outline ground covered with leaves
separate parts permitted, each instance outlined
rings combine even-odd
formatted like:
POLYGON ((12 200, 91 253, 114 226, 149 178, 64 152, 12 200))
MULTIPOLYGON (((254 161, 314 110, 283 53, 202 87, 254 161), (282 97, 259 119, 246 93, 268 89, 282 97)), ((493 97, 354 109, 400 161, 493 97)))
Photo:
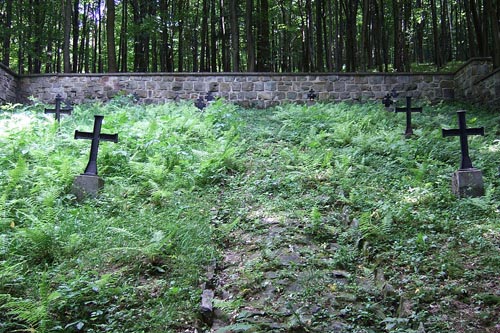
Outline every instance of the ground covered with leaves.
POLYGON ((77 106, 70 117, 63 116, 60 126, 39 106, 3 106, 0 116, 0 332, 467 332, 498 332, 500 311, 500 182, 498 167, 500 160, 500 115, 462 105, 424 106, 423 113, 413 116, 414 137, 404 139, 404 115, 388 112, 379 104, 318 104, 311 106, 287 105, 265 110, 245 110, 219 100, 200 113, 192 104, 178 103, 144 107, 123 96, 105 104, 77 106), (456 128, 458 109, 466 109, 469 127, 485 126, 486 136, 470 138, 472 162, 484 173, 486 196, 460 200, 450 193, 450 176, 459 166, 460 152, 457 138, 441 138, 441 128, 456 128), (102 142, 98 160, 99 174, 106 184, 99 198, 78 203, 70 191, 73 178, 84 170, 90 145, 87 140, 73 140, 74 130, 91 130, 94 113, 104 115, 103 133, 119 133, 119 144, 102 142), (200 315, 201 284, 206 281, 206 267, 214 267, 214 315, 207 320, 200 315))

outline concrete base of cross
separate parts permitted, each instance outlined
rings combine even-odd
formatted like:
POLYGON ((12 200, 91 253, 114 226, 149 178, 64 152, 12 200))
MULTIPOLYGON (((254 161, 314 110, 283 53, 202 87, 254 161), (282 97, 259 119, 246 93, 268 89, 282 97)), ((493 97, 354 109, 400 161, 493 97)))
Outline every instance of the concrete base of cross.
POLYGON ((452 191, 456 196, 461 197, 479 197, 484 195, 484 186, 483 182, 482 171, 478 169, 473 168, 469 169, 457 170, 452 176, 452 191))
POLYGON ((100 190, 104 185, 104 180, 98 176, 81 174, 75 178, 73 183, 71 192, 77 197, 77 201, 81 201, 87 198, 95 198, 100 190))

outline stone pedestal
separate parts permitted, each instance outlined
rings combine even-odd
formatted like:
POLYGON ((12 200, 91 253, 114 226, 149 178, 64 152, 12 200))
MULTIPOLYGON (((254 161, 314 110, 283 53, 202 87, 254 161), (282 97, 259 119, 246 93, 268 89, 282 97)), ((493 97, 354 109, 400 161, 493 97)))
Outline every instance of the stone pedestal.
POLYGON ((465 169, 457 170, 452 176, 452 191, 456 196, 461 197, 479 197, 484 195, 484 186, 483 182, 482 171, 478 169, 473 168, 471 169, 465 169))
POLYGON ((94 198, 97 196, 98 192, 104 185, 103 179, 97 176, 93 175, 89 175, 81 174, 75 178, 72 188, 71 192, 75 195, 78 201, 81 201, 87 197, 94 198))

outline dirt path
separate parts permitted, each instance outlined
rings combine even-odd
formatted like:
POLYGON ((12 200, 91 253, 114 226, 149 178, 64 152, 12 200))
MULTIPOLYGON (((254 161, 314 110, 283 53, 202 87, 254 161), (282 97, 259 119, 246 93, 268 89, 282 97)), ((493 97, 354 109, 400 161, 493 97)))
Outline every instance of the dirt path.
MULTIPOLYGON (((330 242, 320 242, 311 238, 316 231, 314 223, 309 215, 311 209, 290 196, 290 188, 304 193, 303 174, 299 172, 300 167, 291 166, 287 160, 280 157, 285 144, 274 139, 281 125, 264 116, 261 120, 259 133, 251 133, 256 145, 251 145, 245 159, 246 173, 242 176, 235 176, 220 197, 219 207, 214 213, 213 222, 220 237, 223 254, 217 265, 215 279, 214 317, 211 332, 341 332, 348 329, 349 325, 343 321, 340 310, 355 300, 354 294, 348 292, 350 273, 332 268, 338 265, 333 258, 337 250, 337 244, 330 242), (240 208, 236 211, 225 211, 226 207, 236 206, 240 208)), ((331 200, 324 197, 313 197, 312 201, 331 200)))

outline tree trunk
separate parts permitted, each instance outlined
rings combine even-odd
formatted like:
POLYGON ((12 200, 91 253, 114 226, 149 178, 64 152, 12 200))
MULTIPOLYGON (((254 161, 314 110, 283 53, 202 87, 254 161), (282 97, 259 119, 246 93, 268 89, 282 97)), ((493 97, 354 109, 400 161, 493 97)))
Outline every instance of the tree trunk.
POLYGON ((208 71, 209 61, 208 62, 209 57, 208 36, 208 15, 209 9, 208 4, 208 0, 203 0, 202 20, 201 31, 201 40, 200 63, 200 70, 203 72, 208 71))
POLYGON ((240 68, 240 64, 239 35, 239 25, 237 13, 238 9, 238 4, 237 0, 230 0, 230 15, 231 37, 231 46, 232 72, 239 72, 240 68))
POLYGON ((253 10, 253 0, 246 0, 246 11, 245 15, 246 31, 247 58, 247 72, 255 72, 255 48, 253 30, 253 18, 252 14, 253 10))
POLYGON ((489 13, 489 20, 491 25, 491 29, 493 45, 492 55, 493 59, 494 68, 500 67, 500 31, 499 24, 500 8, 500 4, 496 0, 496 4, 491 0, 485 0, 486 11, 489 13))
POLYGON ((217 72, 218 68, 217 63, 217 39, 216 28, 217 24, 216 9, 216 0, 211 0, 210 3, 210 59, 210 72, 217 72))
POLYGON ((424 35, 425 19, 425 14, 422 10, 422 0, 417 0, 416 3, 416 7, 419 11, 419 17, 417 17, 415 30, 416 32, 415 48, 415 52, 417 63, 423 63, 424 61, 423 42, 424 35))
POLYGON ((6 0, 5 19, 2 30, 4 34, 3 38, 2 53, 2 61, 4 65, 9 66, 10 64, 10 48, 11 44, 12 24, 12 20, 13 0, 6 0))
POLYGON ((108 72, 112 73, 117 72, 116 53, 116 46, 114 33, 115 31, 115 4, 114 0, 106 0, 107 12, 107 23, 106 28, 108 63, 108 72))
POLYGON ((73 33, 72 40, 73 38, 72 44, 73 42, 72 49, 72 72, 76 73, 77 71, 78 73, 78 49, 79 27, 79 0, 75 0, 73 3, 73 10, 72 19, 73 17, 72 26, 72 35, 73 33))
POLYGON ((260 5, 258 19, 258 25, 257 56, 257 70, 262 72, 266 72, 270 70, 270 45, 269 16, 269 4, 268 0, 260 0, 260 5))
POLYGON ((439 36, 439 33, 437 21, 437 12, 435 0, 430 0, 431 11, 432 17, 432 31, 433 37, 434 53, 433 51, 434 57, 434 62, 438 69, 440 69, 443 65, 441 55, 439 36))
POLYGON ((323 27, 324 9, 324 5, 323 0, 317 0, 316 3, 316 46, 315 50, 316 56, 316 71, 325 71, 324 64, 324 50, 329 46, 323 43, 323 27))
POLYGON ((72 10, 72 0, 64 0, 64 33, 63 56, 63 61, 64 73, 71 73, 70 52, 70 40, 71 32, 72 10))
POLYGON ((147 72, 148 68, 149 58, 149 53, 150 31, 143 25, 148 15, 147 4, 148 4, 147 0, 132 0, 131 3, 133 11, 133 15, 134 23, 136 31, 134 38, 134 72, 147 72))

